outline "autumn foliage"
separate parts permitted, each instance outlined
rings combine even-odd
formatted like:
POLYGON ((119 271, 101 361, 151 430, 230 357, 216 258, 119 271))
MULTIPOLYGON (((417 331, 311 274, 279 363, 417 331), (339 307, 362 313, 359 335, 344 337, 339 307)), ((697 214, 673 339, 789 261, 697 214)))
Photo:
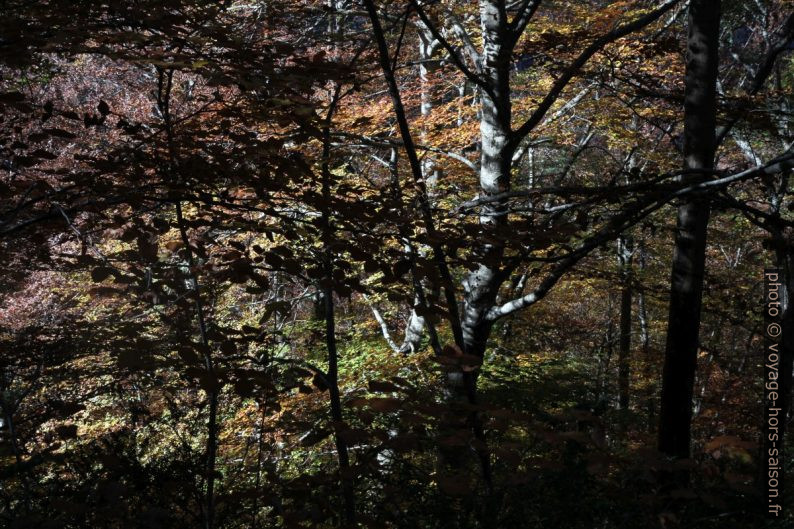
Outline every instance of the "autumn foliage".
MULTIPOLYGON (((763 269, 778 268, 794 289, 791 200, 794 19, 789 1, 717 2, 716 67, 712 167, 691 164, 694 91, 692 33, 702 1, 346 1, 10 1, 0 17, 0 467, 0 526, 14 528, 278 528, 759 527, 768 520, 763 444, 763 269), (670 417, 670 368, 678 260, 683 250, 681 213, 689 203, 709 208, 692 380, 684 392, 687 454, 667 449, 659 416, 670 417)), ((790 421, 794 315, 780 367, 785 422, 790 421)), ((770 526, 787 528, 794 518, 793 491, 784 491, 783 514, 770 526)), ((780 459, 791 470, 793 446, 780 459)))

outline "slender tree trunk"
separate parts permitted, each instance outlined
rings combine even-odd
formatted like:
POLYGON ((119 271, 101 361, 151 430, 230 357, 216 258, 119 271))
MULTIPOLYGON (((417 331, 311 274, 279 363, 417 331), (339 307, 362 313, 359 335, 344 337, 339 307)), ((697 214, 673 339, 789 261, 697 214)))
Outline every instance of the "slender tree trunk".
POLYGON ((178 200, 175 204, 177 222, 183 244, 186 250, 189 275, 193 284, 194 303, 200 336, 204 351, 204 366, 210 379, 210 388, 206 389, 209 407, 209 415, 207 421, 207 434, 205 467, 206 481, 206 490, 204 512, 205 529, 213 529, 215 520, 215 488, 218 426, 217 422, 218 402, 218 392, 213 359, 209 342, 199 281, 195 273, 195 262, 182 212, 181 204, 178 200))
MULTIPOLYGON (((204 367, 210 382, 205 391, 207 395, 209 410, 207 422, 207 436, 204 474, 206 481, 205 499, 202 507, 205 529, 213 529, 215 522, 215 491, 218 426, 219 385, 216 376, 213 357, 208 336, 204 307, 201 295, 201 288, 196 271, 195 257, 190 242, 180 200, 174 201, 177 225, 187 258, 187 273, 192 283, 195 311, 203 353, 204 367)), ((170 104, 173 85, 173 70, 165 70, 159 69, 157 95, 157 105, 162 116, 168 148, 168 163, 164 171, 172 178, 178 175, 179 159, 176 144, 170 104)))
POLYGON ((373 36, 378 49, 379 62, 387 84, 399 130, 411 171, 419 211, 432 251, 433 261, 437 268, 441 280, 448 317, 456 344, 462 347, 463 342, 460 315, 456 297, 456 291, 443 246, 440 241, 427 192, 420 160, 417 153, 398 83, 396 79, 388 46, 376 7, 373 0, 364 0, 364 4, 372 25, 373 36))
MULTIPOLYGON (((438 68, 438 60, 434 58, 440 47, 440 43, 420 20, 417 25, 419 29, 419 52, 420 104, 420 113, 425 118, 429 118, 437 100, 433 97, 431 77, 438 68)), ((422 158, 422 171, 427 187, 428 197, 433 200, 441 173, 434 156, 428 154, 422 158)), ((421 132, 421 139, 423 143, 428 144, 428 136, 425 128, 421 132)))
MULTIPOLYGON (((418 54, 420 87, 420 113, 425 118, 429 117, 436 103, 432 93, 431 75, 438 69, 438 60, 434 58, 440 47, 440 43, 420 20, 417 24, 419 36, 418 54)), ((399 348, 400 353, 413 353, 420 349, 427 323, 425 318, 418 313, 414 307, 411 311, 405 330, 403 342, 399 348)), ((436 194, 437 186, 441 173, 434 156, 427 154, 423 157, 421 164, 422 175, 425 182, 429 201, 433 201, 436 194)), ((417 293, 414 300, 414 306, 424 306, 424 294, 417 293)), ((422 129, 420 137, 424 144, 429 144, 426 130, 422 129)), ((422 284, 423 289, 428 286, 425 280, 422 284)), ((416 257, 409 256, 409 260, 416 257)))
POLYGON ((332 174, 330 168, 331 142, 330 129, 333 117, 342 87, 336 86, 323 127, 323 153, 321 165, 322 193, 324 206, 321 213, 321 221, 323 244, 322 259, 326 285, 323 289, 326 346, 328 355, 328 365, 326 380, 329 386, 330 410, 338 461, 344 511, 343 516, 346 527, 355 527, 355 500, 353 482, 350 473, 350 461, 347 443, 341 434, 344 424, 338 378, 338 352, 335 331, 335 310, 333 292, 334 252, 333 248, 334 236, 330 213, 332 174))
MULTIPOLYGON (((419 314, 415 308, 419 307, 424 311, 430 308, 428 297, 425 291, 425 287, 416 266, 417 252, 416 246, 411 240, 411 234, 403 223, 398 228, 401 237, 405 242, 405 252, 410 264, 410 270, 414 292, 414 303, 406 329, 403 343, 397 351, 404 353, 419 351, 425 327, 428 331, 431 347, 436 355, 440 355, 442 350, 435 324, 419 314)), ((403 199, 398 170, 398 154, 396 149, 392 149, 390 169, 391 176, 390 181, 393 199, 401 214, 403 213, 403 199)))
MULTIPOLYGON (((638 306, 638 321, 640 328, 640 339, 643 357, 647 364, 650 360, 650 334, 648 324, 648 313, 644 288, 640 288, 637 294, 638 306)), ((644 271, 647 264, 647 252, 644 239, 640 239, 638 246, 638 263, 640 271, 644 271)))
POLYGON ((614 349, 615 338, 614 319, 613 315, 614 311, 614 295, 610 293, 607 299, 605 330, 604 338, 600 353, 598 371, 596 379, 596 399, 597 405, 610 401, 607 381, 614 349))
MULTIPOLYGON (((640 340, 644 370, 644 377, 648 380, 652 380, 654 372, 653 364, 655 359, 651 359, 650 332, 648 322, 648 311, 644 289, 641 287, 637 293, 637 314, 640 333, 640 340)), ((647 423, 647 433, 653 433, 656 429, 656 384, 650 384, 645 395, 645 404, 647 423)), ((645 271, 647 264, 647 250, 645 244, 645 239, 640 239, 638 246, 638 264, 641 271, 645 271)))
POLYGON ((621 237, 618 242, 621 288, 620 319, 618 364, 618 384, 619 406, 620 410, 628 410, 630 401, 630 373, 632 306, 633 294, 632 278, 633 244, 631 237, 621 237))
POLYGON ((338 354, 335 336, 335 322, 333 292, 330 288, 325 291, 324 299, 326 310, 326 343, 328 354, 328 369, 326 379, 329 385, 330 407, 330 413, 335 433, 334 437, 338 460, 343 502, 345 527, 355 527, 355 500, 353 484, 350 474, 350 461, 347 443, 339 432, 345 427, 338 381, 338 354))
MULTIPOLYGON (((709 216, 709 203, 705 197, 694 197, 679 207, 672 268, 669 315, 663 374, 659 434, 659 449, 667 455, 679 458, 689 458, 690 446, 693 388, 697 357, 705 260, 706 235, 709 216)), ((694 171, 712 171, 714 162, 716 125, 716 90, 720 12, 720 0, 692 0, 689 9, 688 49, 685 84, 684 133, 684 169, 694 171)))
MULTIPOLYGON (((408 321, 405 328, 403 341, 399 348, 399 352, 405 354, 414 353, 420 350, 424 334, 426 323, 425 318, 421 316, 417 313, 416 309, 412 309, 410 313, 408 321)), ((422 304, 418 296, 414 296, 414 302, 415 306, 421 306, 422 304)))

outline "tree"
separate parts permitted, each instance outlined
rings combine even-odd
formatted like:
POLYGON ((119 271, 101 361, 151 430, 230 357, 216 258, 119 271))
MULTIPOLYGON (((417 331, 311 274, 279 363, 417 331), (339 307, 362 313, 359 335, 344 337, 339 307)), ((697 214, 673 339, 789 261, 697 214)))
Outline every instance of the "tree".
MULTIPOLYGON (((697 363, 698 341, 705 261, 706 234, 709 215, 708 199, 691 199, 679 207, 672 270, 669 314, 662 388, 659 434, 659 449, 666 454, 681 458, 689 457, 691 410, 695 369, 697 363)), ((684 113, 685 126, 683 148, 685 170, 703 174, 713 170, 716 147, 716 90, 718 63, 720 2, 690 2, 688 18, 688 47, 684 113)))

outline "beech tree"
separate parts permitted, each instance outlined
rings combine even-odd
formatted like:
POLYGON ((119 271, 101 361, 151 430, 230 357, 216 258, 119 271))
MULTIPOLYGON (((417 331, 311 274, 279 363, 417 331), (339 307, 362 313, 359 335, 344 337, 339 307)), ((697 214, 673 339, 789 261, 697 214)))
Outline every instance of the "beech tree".
MULTIPOLYGON (((682 458, 688 457, 689 453, 692 392, 697 356, 705 261, 706 233, 709 216, 708 200, 694 198, 679 207, 672 271, 670 305, 662 389, 659 436, 660 451, 682 458)), ((717 84, 720 11, 720 2, 690 2, 688 20, 688 43, 684 114, 685 125, 683 145, 684 169, 703 173, 713 170, 716 145, 717 84)))

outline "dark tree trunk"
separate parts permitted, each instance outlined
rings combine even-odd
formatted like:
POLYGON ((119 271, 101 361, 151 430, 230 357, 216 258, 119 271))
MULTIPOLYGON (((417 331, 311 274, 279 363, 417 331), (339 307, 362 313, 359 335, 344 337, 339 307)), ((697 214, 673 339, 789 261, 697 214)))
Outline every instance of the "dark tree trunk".
POLYGON ((201 340, 204 350, 204 367, 213 381, 211 387, 206 389, 209 408, 207 423, 207 433, 205 466, 206 484, 204 511, 204 529, 213 529, 215 522, 215 491, 218 426, 218 389, 215 385, 215 369, 210 344, 207 333, 207 328, 198 277, 195 273, 196 265, 186 226, 182 212, 181 204, 178 200, 175 204, 177 223, 183 244, 186 251, 189 276, 193 284, 193 290, 194 302, 201 340))
POLYGON ((324 303, 325 335, 328 358, 328 369, 325 377, 329 387, 330 414, 333 425, 335 445, 337 451, 343 506, 344 527, 355 527, 355 498, 354 485, 350 473, 350 461, 348 445, 341 433, 345 427, 338 378, 338 352, 335 331, 335 308, 333 295, 334 273, 334 254, 332 248, 334 241, 334 232, 330 214, 332 175, 330 166, 331 146, 331 125, 342 87, 336 86, 323 128, 323 152, 321 168, 323 205, 321 221, 323 242, 322 262, 324 270, 326 285, 322 292, 322 299, 324 303))
MULTIPOLYGON (((697 357, 705 259, 706 235, 709 216, 709 203, 705 197, 695 196, 679 207, 671 280, 669 315, 662 384, 659 436, 659 450, 668 455, 679 458, 687 458, 690 453, 690 444, 693 388, 697 357)), ((695 171, 708 172, 713 169, 716 140, 716 84, 718 68, 718 46, 720 15, 720 0, 692 0, 689 9, 688 49, 685 81, 684 136, 684 169, 692 172, 690 177, 702 176, 695 171)))
POLYGON ((630 402, 630 376, 631 342, 632 305, 633 295, 632 280, 633 242, 630 237, 624 237, 619 240, 619 254, 621 289, 619 344, 618 367, 618 384, 619 406, 620 410, 628 410, 630 402))
POLYGON ((333 295, 332 289, 327 289, 324 294, 326 313, 326 342, 328 354, 328 369, 326 379, 329 385, 330 413, 335 433, 334 437, 339 467, 344 513, 345 527, 355 527, 355 499, 353 482, 350 476, 350 462, 348 446, 340 431, 345 427, 338 381, 338 355, 335 336, 335 321, 333 295))
POLYGON ((614 320, 614 296, 611 292, 607 298, 606 317, 605 325, 606 327, 603 342, 600 353, 598 372, 596 380, 596 402, 599 404, 610 400, 609 391, 607 380, 614 350, 615 337, 614 320))

